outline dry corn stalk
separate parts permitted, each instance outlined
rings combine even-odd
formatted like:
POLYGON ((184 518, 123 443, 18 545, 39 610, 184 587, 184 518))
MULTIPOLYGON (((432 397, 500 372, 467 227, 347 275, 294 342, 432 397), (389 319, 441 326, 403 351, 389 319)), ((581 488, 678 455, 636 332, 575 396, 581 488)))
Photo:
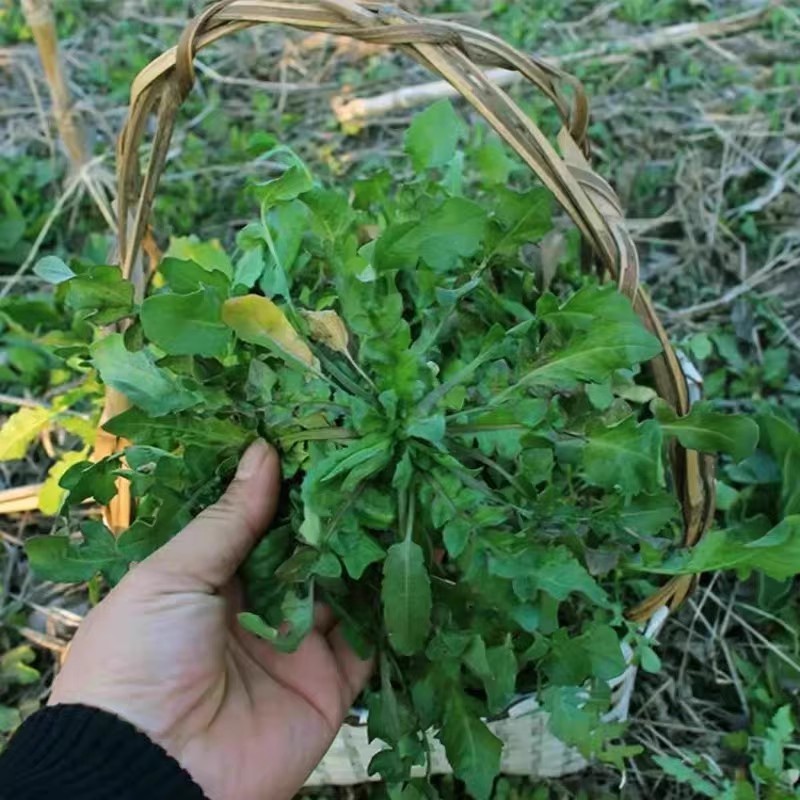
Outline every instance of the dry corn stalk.
POLYGON ((88 159, 85 133, 73 105, 68 86, 62 61, 60 57, 55 22, 50 0, 22 0, 22 9, 35 41, 53 104, 53 113, 58 131, 68 155, 72 169, 76 171, 85 165, 88 159))
POLYGON ((116 231, 116 220, 111 201, 111 176, 102 164, 103 157, 90 158, 85 133, 71 101, 64 65, 59 55, 57 33, 50 0, 22 0, 23 12, 34 36, 51 97, 55 121, 70 162, 71 174, 65 182, 64 190, 45 221, 25 259, 15 273, 9 277, 0 291, 0 297, 7 296, 36 260, 39 250, 52 226, 69 203, 79 202, 87 191, 112 230, 116 231))

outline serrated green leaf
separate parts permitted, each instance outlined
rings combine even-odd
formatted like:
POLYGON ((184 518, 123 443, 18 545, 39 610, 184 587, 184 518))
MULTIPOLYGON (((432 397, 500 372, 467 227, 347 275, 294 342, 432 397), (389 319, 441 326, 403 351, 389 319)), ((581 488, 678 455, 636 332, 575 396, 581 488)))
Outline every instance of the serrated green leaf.
POLYGON ((309 191, 313 188, 313 182, 308 170, 299 164, 291 164, 280 177, 264 182, 253 183, 252 187, 257 198, 264 206, 270 207, 280 202, 290 201, 309 191))
POLYGON ((111 334, 91 345, 90 350, 93 362, 105 384, 121 392, 144 411, 155 417, 186 409, 196 405, 202 401, 202 395, 186 388, 174 374, 157 366, 153 355, 147 350, 132 352, 126 349, 122 334, 111 334))
POLYGON ((480 171, 483 182, 489 185, 506 184, 514 164, 506 153, 505 147, 497 136, 491 136, 477 151, 475 155, 477 164, 480 171))
POLYGON ((613 320, 596 322, 587 332, 574 336, 570 342, 520 378, 514 388, 529 386, 549 386, 561 388, 570 388, 580 381, 604 382, 610 379, 615 370, 627 369, 651 359, 660 353, 661 346, 658 340, 639 323, 618 322, 613 320))
POLYGON ((464 551, 469 540, 470 535, 474 528, 472 523, 467 518, 457 518, 448 522, 443 529, 442 535, 445 546, 449 555, 453 558, 458 558, 464 551))
POLYGON ((40 407, 23 407, 9 417, 0 429, 0 462, 20 459, 24 458, 30 446, 36 438, 47 426, 51 422, 52 414, 48 409, 40 407))
POLYGON ((588 654, 590 660, 592 675, 599 680, 608 681, 618 677, 624 672, 627 667, 620 645, 620 640, 614 629, 607 625, 596 623, 588 628, 581 636, 581 642, 584 649, 588 654))
POLYGON ((653 755, 653 759, 665 774, 670 776, 680 783, 686 784, 695 792, 695 796, 702 796, 716 798, 720 795, 719 788, 712 782, 677 758, 663 754, 653 755))
POLYGON ((217 268, 206 268, 193 261, 170 257, 165 257, 159 264, 158 270, 166 280, 173 292, 180 294, 191 294, 206 287, 215 290, 225 297, 229 294, 231 283, 226 273, 217 268))
POLYGON ((589 384, 586 388, 587 395, 593 407, 602 411, 607 410, 613 402, 614 396, 610 386, 606 384, 589 384))
POLYGON ((546 550, 532 548, 504 557, 498 555, 490 557, 489 568, 492 574, 515 580, 515 592, 524 599, 533 598, 539 590, 546 592, 557 601, 565 600, 572 592, 580 592, 597 604, 604 607, 608 607, 608 598, 603 590, 566 547, 553 547, 546 550))
POLYGON ((378 739, 395 748, 404 737, 414 730, 414 715, 401 696, 396 693, 391 681, 391 666, 384 653, 381 658, 380 675, 380 691, 371 695, 368 704, 367 732, 370 741, 378 739))
POLYGON ((654 401, 655 416, 665 434, 675 436, 685 448, 712 453, 720 452, 730 454, 736 462, 741 461, 753 453, 758 443, 759 431, 757 423, 741 415, 727 414, 714 411, 708 403, 699 403, 693 406, 688 415, 679 418, 664 401, 654 401))
POLYGON ((494 780, 499 772, 503 744, 489 729, 472 707, 469 699, 458 687, 452 687, 446 700, 443 723, 438 736, 445 748, 447 756, 456 776, 465 783, 469 794, 477 800, 488 800, 491 795, 494 780))
POLYGON ((409 222, 389 227, 378 241, 375 250, 375 266, 380 271, 411 268, 421 259, 433 269, 442 272, 454 269, 462 258, 472 256, 478 249, 485 235, 486 213, 479 205, 462 198, 449 198, 420 222, 409 222))
POLYGON ((231 331, 222 321, 222 298, 216 290, 204 287, 189 294, 164 293, 151 296, 144 301, 141 308, 140 317, 144 332, 148 339, 168 354, 177 355, 221 356, 225 353, 231 340, 231 331))
POLYGON ((579 686, 560 686, 554 685, 546 688, 542 693, 543 706, 550 715, 549 722, 550 729, 558 738, 567 743, 580 748, 584 754, 591 753, 600 737, 600 720, 597 706, 592 700, 590 690, 579 686))
POLYGON ((495 714, 502 712, 512 700, 515 692, 518 666, 510 636, 500 645, 487 649, 481 637, 475 637, 464 658, 466 665, 483 683, 486 693, 489 712, 495 714))
POLYGON ((395 651, 403 655, 411 655, 421 650, 428 635, 432 603, 430 583, 422 549, 409 538, 389 548, 383 567, 381 594, 384 612, 384 620, 390 643, 395 651))
POLYGON ((110 433, 130 440, 157 446, 171 447, 176 444, 191 445, 240 450, 252 437, 252 432, 247 431, 229 419, 219 418, 205 418, 199 419, 193 415, 160 415, 156 418, 150 417, 141 409, 132 408, 114 417, 103 425, 103 429, 110 433))
POLYGON ((116 541, 110 531, 101 523, 94 521, 86 521, 81 527, 83 542, 75 543, 70 537, 58 535, 36 536, 26 541, 25 551, 32 568, 41 579, 59 582, 80 582, 88 580, 100 571, 113 583, 119 580, 127 568, 127 562, 116 549, 116 541))
POLYGON ((379 775, 391 785, 401 785, 409 779, 412 762, 409 758, 404 758, 398 750, 392 749, 386 749, 380 751, 373 756, 368 766, 367 775, 379 775))
POLYGON ((740 467, 744 467, 750 462, 757 467, 766 456, 761 450, 767 451, 774 456, 780 470, 780 475, 769 475, 768 467, 773 465, 767 460, 766 469, 756 469, 759 479, 765 471, 764 482, 768 483, 779 479, 782 485, 781 491, 782 509, 784 515, 800 514, 800 433, 787 421, 772 414, 759 414, 758 421, 761 436, 760 449, 751 459, 747 459, 740 467))
POLYGON ((302 201, 311 212, 311 219, 312 229, 320 238, 335 243, 350 227, 354 218, 354 214, 349 205, 347 196, 339 191, 316 188, 303 195, 302 201))
POLYGON ((656 535, 669 523, 678 518, 680 508, 674 494, 663 492, 654 494, 640 494, 628 502, 620 511, 620 519, 623 525, 640 535, 656 535))
POLYGON ((538 187, 522 193, 503 187, 496 187, 494 191, 495 215, 500 225, 490 237, 488 244, 493 254, 501 254, 514 255, 521 246, 537 241, 552 228, 552 195, 545 189, 538 187))
POLYGON ((337 556, 329 552, 320 554, 311 571, 311 575, 316 575, 325 578, 336 579, 341 577, 342 573, 342 566, 341 562, 337 556))
POLYGON ((413 167, 418 172, 428 168, 444 166, 454 157, 458 142, 464 132, 464 124, 449 101, 445 99, 436 102, 428 108, 415 116, 405 135, 405 149, 411 159, 413 167))
POLYGON ((342 475, 348 475, 347 485, 354 489, 360 480, 372 474, 388 464, 391 458, 392 442, 388 437, 381 434, 374 434, 349 445, 334 455, 329 466, 320 477, 321 482, 329 482, 342 475))
POLYGON ((556 600, 565 600, 572 592, 580 592, 601 606, 605 606, 609 603, 605 593, 591 577, 582 565, 564 548, 557 548, 552 551, 541 561, 536 580, 539 589, 546 592, 556 600))
POLYGON ((777 580, 785 580, 800 573, 800 515, 793 515, 786 518, 764 535, 758 536, 758 526, 750 525, 708 532, 692 550, 686 559, 673 571, 683 573, 696 573, 728 569, 756 569, 777 580))
POLYGON ((68 308, 80 313, 83 317, 98 325, 114 322, 131 314, 133 310, 134 289, 132 283, 124 279, 118 266, 93 266, 79 275, 65 282, 65 302, 68 308))
POLYGON ((445 419, 443 414, 436 415, 422 419, 412 420, 407 428, 407 432, 408 436, 417 438, 428 441, 434 444, 440 444, 444 438, 446 427, 445 419))
POLYGON ((597 323, 608 322, 642 325, 633 308, 629 299, 620 293, 615 285, 611 283, 599 285, 592 283, 577 290, 564 301, 560 303, 556 297, 550 294, 544 294, 537 304, 537 315, 550 326, 567 331, 587 331, 597 323))
POLYGON ((331 547, 341 558, 349 575, 355 580, 359 580, 369 565, 382 561, 386 556, 386 551, 371 537, 355 525, 340 527, 333 535, 331 539, 331 547))
POLYGON ((554 621, 546 657, 542 663, 541 668, 549 683, 553 685, 564 686, 581 686, 587 684, 592 672, 591 662, 582 637, 569 635, 565 629, 557 627, 556 621, 554 621))
POLYGON ((270 211, 268 215, 269 232, 271 232, 272 246, 267 247, 265 253, 265 265, 259 284, 260 289, 267 297, 274 298, 279 296, 289 299, 292 282, 292 275, 301 254, 303 239, 309 229, 309 209, 304 203, 298 200, 282 203, 270 211))
POLYGON ((582 458, 583 474, 588 483, 608 489, 618 488, 625 496, 633 496, 645 492, 656 492, 662 482, 662 468, 661 455, 662 439, 660 426, 654 420, 648 420, 639 425, 632 415, 614 426, 596 431, 589 436, 582 458))

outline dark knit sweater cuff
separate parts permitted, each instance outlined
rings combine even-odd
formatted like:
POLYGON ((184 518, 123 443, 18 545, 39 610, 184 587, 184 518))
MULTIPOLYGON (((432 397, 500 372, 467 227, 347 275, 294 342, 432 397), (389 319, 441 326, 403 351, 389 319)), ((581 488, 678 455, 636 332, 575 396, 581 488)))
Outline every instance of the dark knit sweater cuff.
POLYGON ((79 705, 58 705, 45 708, 28 718, 16 732, 0 758, 0 800, 43 800, 53 798, 65 800, 204 800, 204 794, 182 767, 159 746, 130 724, 107 712, 79 705))

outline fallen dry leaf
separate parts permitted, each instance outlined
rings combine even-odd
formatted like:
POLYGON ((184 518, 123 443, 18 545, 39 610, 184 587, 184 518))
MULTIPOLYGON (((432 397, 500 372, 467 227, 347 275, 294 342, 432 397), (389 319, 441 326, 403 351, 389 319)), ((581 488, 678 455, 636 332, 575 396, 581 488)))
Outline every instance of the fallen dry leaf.
POLYGON ((337 352, 348 354, 349 336, 346 326, 340 316, 334 310, 312 311, 303 310, 302 315, 309 324, 311 338, 337 352))

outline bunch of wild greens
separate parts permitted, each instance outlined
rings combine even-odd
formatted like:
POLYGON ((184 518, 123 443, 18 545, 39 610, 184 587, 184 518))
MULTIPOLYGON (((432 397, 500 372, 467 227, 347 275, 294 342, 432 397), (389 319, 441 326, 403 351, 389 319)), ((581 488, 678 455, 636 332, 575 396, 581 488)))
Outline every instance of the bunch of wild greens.
MULTIPOLYGON (((475 180, 457 149, 461 128, 449 104, 436 105, 416 119, 405 140, 415 176, 399 184, 385 171, 354 183, 349 193, 316 186, 305 165, 285 149, 275 153, 289 164, 280 177, 255 186, 261 218, 242 229, 231 257, 216 245, 187 238, 173 243, 141 305, 114 267, 50 265, 42 271, 58 282, 57 295, 98 331, 83 355, 104 384, 127 395, 133 406, 104 427, 134 444, 103 461, 76 463, 61 478, 66 510, 92 497, 105 504, 115 495, 117 477, 128 478, 135 503, 135 520, 117 539, 98 521, 83 523, 81 541, 63 535, 33 539, 27 550, 36 569, 52 578, 82 580, 101 573, 112 582, 177 532, 198 510, 218 496, 246 442, 262 434, 282 451, 285 497, 275 530, 257 547, 245 568, 251 610, 240 622, 281 649, 294 650, 312 626, 315 601, 331 605, 359 653, 377 649, 378 675, 366 696, 370 734, 387 744, 370 766, 391 781, 402 780, 428 757, 425 730, 436 730, 455 771, 476 797, 487 797, 499 766, 501 745, 482 720, 503 712, 518 695, 535 692, 550 713, 554 732, 585 751, 613 761, 624 756, 619 726, 600 722, 611 703, 608 681, 624 671, 623 638, 646 667, 658 668, 653 650, 623 619, 624 606, 653 588, 647 571, 702 571, 687 554, 666 558, 679 539, 679 513, 665 477, 664 448, 673 436, 690 446, 746 457, 755 445, 755 425, 701 406, 679 420, 635 377, 660 348, 613 286, 577 281, 558 296, 541 288, 542 239, 552 228, 550 199, 542 188, 509 189, 509 161, 496 142, 480 146, 475 180), (103 331, 101 326, 126 319, 125 333, 103 331)), ((751 566, 771 548, 767 546, 749 552, 751 566)))

